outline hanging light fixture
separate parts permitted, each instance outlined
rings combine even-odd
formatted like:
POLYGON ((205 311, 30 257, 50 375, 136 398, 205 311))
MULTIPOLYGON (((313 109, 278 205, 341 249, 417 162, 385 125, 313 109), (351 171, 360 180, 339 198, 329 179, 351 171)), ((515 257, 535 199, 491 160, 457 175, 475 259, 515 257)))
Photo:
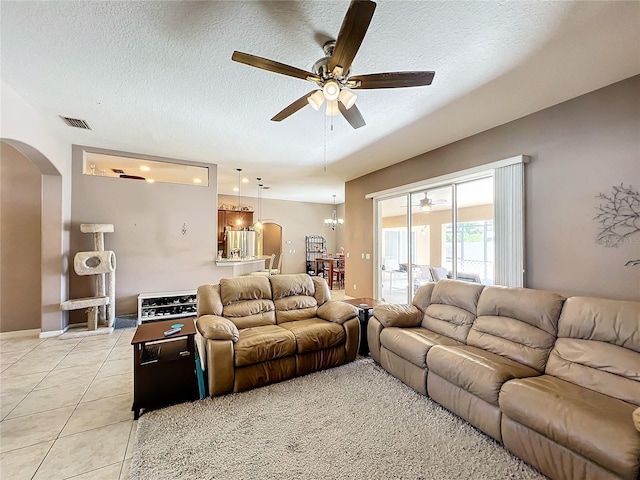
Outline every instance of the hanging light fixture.
POLYGON ((420 201, 420 210, 423 212, 431 212, 432 202, 431 200, 427 198, 427 194, 425 192, 425 198, 421 200, 420 201))
POLYGON ((334 193, 333 198, 333 203, 334 207, 331 218, 324 219, 324 221, 325 225, 329 226, 332 230, 335 230, 337 225, 343 225, 344 223, 344 219, 340 218, 337 217, 337 213, 335 199, 336 195, 334 193))
MULTIPOLYGON (((241 174, 242 170, 241 168, 237 168, 238 174, 238 205, 237 207, 240 212, 241 210, 241 174)), ((238 215, 236 223, 237 226, 242 226, 242 216, 238 215)))
POLYGON ((257 177, 256 179, 258 182, 258 214, 258 218, 255 224, 256 229, 261 229, 263 225, 261 221, 261 201, 262 193, 261 195, 263 185, 261 182, 261 177, 257 177))

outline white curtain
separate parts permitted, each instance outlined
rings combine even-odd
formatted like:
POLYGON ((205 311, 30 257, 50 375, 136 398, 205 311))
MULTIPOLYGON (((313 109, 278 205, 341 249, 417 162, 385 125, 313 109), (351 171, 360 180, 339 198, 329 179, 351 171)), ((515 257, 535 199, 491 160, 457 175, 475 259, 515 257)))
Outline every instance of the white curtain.
POLYGON ((494 284, 515 287, 524 287, 524 281, 524 163, 518 163, 494 169, 494 198, 495 266, 495 273, 494 284))

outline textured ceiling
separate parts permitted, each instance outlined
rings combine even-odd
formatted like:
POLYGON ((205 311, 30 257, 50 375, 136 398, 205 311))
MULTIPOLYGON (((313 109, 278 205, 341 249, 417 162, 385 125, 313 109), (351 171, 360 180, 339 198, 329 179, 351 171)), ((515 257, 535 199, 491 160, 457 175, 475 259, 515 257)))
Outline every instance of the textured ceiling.
POLYGON ((184 2, 1 2, 1 78, 43 114, 62 137, 76 144, 218 164, 220 193, 231 194, 240 166, 248 177, 261 177, 270 188, 264 197, 329 203, 342 200, 345 181, 640 73, 640 2, 446 1, 379 1, 369 30, 352 66, 352 74, 410 70, 436 70, 432 86, 404 89, 359 91, 357 103, 368 125, 355 131, 339 116, 332 121, 308 106, 279 124, 268 120, 278 111, 313 88, 313 84, 230 61, 235 49, 308 70, 323 53, 320 45, 337 34, 349 2, 306 1, 184 2), (81 131, 64 125, 58 114, 87 120, 93 131, 81 131))

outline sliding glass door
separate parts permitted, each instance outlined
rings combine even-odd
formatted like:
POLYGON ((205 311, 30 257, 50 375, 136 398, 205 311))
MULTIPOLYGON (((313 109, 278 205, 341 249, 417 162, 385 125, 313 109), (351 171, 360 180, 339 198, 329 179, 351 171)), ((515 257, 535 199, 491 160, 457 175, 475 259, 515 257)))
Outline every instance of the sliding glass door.
POLYGON ((488 174, 483 177, 470 180, 455 182, 376 201, 377 223, 377 257, 378 261, 377 280, 377 298, 390 303, 409 303, 421 284, 446 278, 451 278, 474 283, 493 284, 494 272, 493 181, 493 176, 488 174))

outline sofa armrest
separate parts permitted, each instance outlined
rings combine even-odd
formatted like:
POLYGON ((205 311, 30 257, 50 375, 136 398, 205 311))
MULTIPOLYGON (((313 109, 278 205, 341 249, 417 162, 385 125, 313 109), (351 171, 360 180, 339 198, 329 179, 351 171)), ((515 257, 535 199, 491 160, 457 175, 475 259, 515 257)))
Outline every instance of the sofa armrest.
POLYGON ((348 320, 357 316, 357 308, 347 303, 336 301, 327 301, 317 309, 317 316, 325 320, 340 324, 341 325, 348 320))
POLYGON ((385 304, 374 307, 373 311, 373 315, 385 328, 390 327, 414 327, 419 326, 422 320, 422 313, 418 308, 413 305, 403 304, 385 304))
POLYGON ((640 407, 636 409, 635 409, 633 413, 633 421, 636 429, 640 432, 640 407))
POLYGON ((204 338, 214 340, 230 340, 234 342, 237 342, 239 338, 239 333, 238 329, 234 323, 226 318, 214 315, 204 315, 199 317, 196 322, 198 330, 204 338))

